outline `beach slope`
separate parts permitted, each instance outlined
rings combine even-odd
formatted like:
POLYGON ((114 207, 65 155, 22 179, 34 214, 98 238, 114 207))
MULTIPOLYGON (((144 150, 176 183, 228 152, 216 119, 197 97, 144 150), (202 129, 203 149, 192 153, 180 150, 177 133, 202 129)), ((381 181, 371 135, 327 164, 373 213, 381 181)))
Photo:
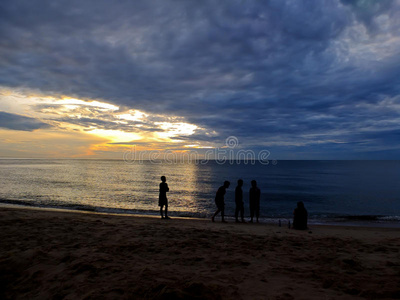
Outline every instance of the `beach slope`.
POLYGON ((400 299, 400 242, 399 229, 347 227, 313 226, 309 231, 298 231, 276 226, 261 224, 212 223, 208 220, 182 219, 163 220, 153 217, 124 216, 2 207, 0 211, 0 299, 328 299, 400 299))

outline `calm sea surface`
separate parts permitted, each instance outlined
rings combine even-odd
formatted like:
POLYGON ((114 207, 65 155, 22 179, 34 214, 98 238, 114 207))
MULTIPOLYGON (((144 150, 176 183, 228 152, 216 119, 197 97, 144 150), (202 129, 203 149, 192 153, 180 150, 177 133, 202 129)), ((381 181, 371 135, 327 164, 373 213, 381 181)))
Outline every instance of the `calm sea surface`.
POLYGON ((279 161, 275 164, 257 164, 231 163, 219 164, 213 160, 203 164, 191 162, 173 164, 145 162, 130 163, 114 160, 51 160, 29 159, 0 159, 0 202, 33 206, 75 209, 104 212, 152 214, 158 214, 158 187, 161 175, 165 175, 170 188, 169 199, 170 216, 203 217, 210 217, 215 210, 214 198, 216 190, 226 179, 232 183, 225 197, 227 215, 234 216, 234 191, 237 179, 242 178, 245 183, 243 188, 246 213, 248 214, 248 192, 251 180, 256 179, 261 190, 261 215, 264 222, 289 219, 298 201, 303 201, 309 212, 311 223, 324 223, 350 221, 355 223, 364 222, 397 225, 400 221, 400 161, 279 161))

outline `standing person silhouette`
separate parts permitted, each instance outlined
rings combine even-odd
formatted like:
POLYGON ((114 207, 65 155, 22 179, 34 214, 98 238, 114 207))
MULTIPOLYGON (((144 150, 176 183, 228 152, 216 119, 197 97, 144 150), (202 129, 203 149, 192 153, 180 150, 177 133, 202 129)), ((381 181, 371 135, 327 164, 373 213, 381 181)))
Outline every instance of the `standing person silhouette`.
POLYGON ((164 219, 170 219, 170 217, 168 217, 168 200, 166 194, 169 190, 168 184, 166 182, 166 178, 165 176, 161 176, 161 181, 162 181, 159 186, 159 202, 161 218, 164 219), (164 218, 163 212, 163 208, 165 205, 165 216, 164 218))
POLYGON ((257 182, 254 180, 252 180, 251 183, 252 187, 250 189, 249 194, 250 214, 251 219, 250 222, 253 223, 253 218, 255 213, 256 218, 256 222, 259 223, 260 202, 260 194, 261 194, 260 190, 257 186, 257 182))
POLYGON ((243 193, 242 188, 243 184, 243 180, 241 179, 240 178, 237 182, 237 186, 235 190, 235 202, 236 206, 235 211, 235 222, 239 222, 238 218, 239 212, 240 211, 241 218, 241 222, 244 223, 245 223, 244 216, 244 210, 243 193))
POLYGON ((219 187, 218 191, 217 191, 215 199, 215 203, 217 207, 217 209, 212 218, 212 222, 216 221, 215 220, 216 215, 220 212, 221 212, 222 222, 225 223, 226 223, 225 219, 224 218, 224 209, 225 207, 224 196, 226 192, 226 188, 229 188, 230 184, 230 182, 229 181, 225 181, 223 185, 224 186, 219 187))

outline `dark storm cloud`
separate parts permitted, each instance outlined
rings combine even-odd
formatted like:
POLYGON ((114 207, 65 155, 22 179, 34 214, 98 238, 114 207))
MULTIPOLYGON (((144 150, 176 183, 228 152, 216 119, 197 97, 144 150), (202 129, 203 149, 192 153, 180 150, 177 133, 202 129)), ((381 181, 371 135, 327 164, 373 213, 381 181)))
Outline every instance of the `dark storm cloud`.
POLYGON ((27 131, 31 131, 42 128, 46 128, 50 127, 50 125, 42 122, 33 118, 31 118, 15 114, 12 114, 0 111, 0 128, 5 128, 15 130, 27 131))
POLYGON ((192 141, 213 141, 223 143, 227 136, 236 135, 244 145, 255 147, 281 144, 293 148, 305 145, 311 149, 317 143, 339 147, 345 152, 362 151, 362 147, 355 148, 351 142, 364 138, 370 133, 365 151, 372 145, 397 145, 400 137, 392 133, 400 128, 395 122, 384 125, 376 120, 389 119, 393 121, 399 119, 400 59, 397 38, 400 32, 398 21, 400 8, 396 1, 303 0, 293 1, 275 0, 265 1, 106 1, 6 1, 0 2, 0 86, 33 88, 49 94, 63 94, 80 98, 99 99, 129 108, 139 109, 151 113, 181 116, 190 122, 219 134, 210 136, 203 132, 196 132, 192 141), (395 109, 382 110, 386 103, 395 109), (377 139, 373 134, 378 131, 383 132, 377 139), (339 138, 343 144, 331 144, 339 138))
POLYGON ((390 10, 392 9, 393 0, 366 0, 368 1, 362 0, 340 0, 345 5, 350 6, 354 14, 358 20, 367 26, 369 30, 380 30, 376 26, 375 20, 376 16, 389 13, 390 14, 394 12, 390 10))

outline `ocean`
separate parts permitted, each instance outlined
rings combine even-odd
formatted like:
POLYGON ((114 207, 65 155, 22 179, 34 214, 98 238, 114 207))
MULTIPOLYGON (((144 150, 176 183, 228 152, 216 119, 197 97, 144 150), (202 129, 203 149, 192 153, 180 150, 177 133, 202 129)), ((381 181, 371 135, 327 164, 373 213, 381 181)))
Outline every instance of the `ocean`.
POLYGON ((117 160, 69 159, 0 159, 0 203, 27 206, 116 213, 159 215, 158 188, 161 175, 166 176, 170 191, 168 195, 170 216, 210 218, 216 208, 214 202, 215 193, 225 180, 232 182, 225 197, 227 216, 233 217, 235 208, 234 199, 234 192, 238 178, 244 179, 245 216, 248 216, 248 193, 251 180, 256 180, 261 191, 261 222, 288 222, 298 201, 303 201, 308 212, 311 224, 338 224, 391 226, 400 227, 400 161, 275 161, 268 164, 257 162, 253 164, 242 161, 233 161, 222 164, 215 161, 202 162, 198 161, 173 163, 145 161, 137 162, 117 160))

